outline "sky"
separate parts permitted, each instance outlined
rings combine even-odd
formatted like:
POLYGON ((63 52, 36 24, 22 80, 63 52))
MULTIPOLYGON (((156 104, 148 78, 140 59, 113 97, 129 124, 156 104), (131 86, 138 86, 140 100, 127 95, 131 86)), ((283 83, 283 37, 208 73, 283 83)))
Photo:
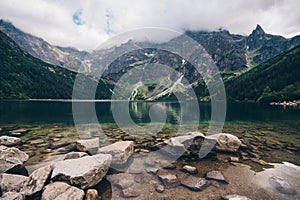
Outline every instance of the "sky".
POLYGON ((300 35, 300 0, 187 0, 24 0, 0 0, 0 7, 1 11, 0 18, 11 22, 17 27, 26 32, 42 38, 54 45, 75 47, 81 50, 92 50, 108 39, 124 32, 146 27, 158 27, 170 29, 182 32, 186 30, 201 30, 212 31, 221 28, 229 30, 230 32, 245 35, 249 35, 256 26, 256 24, 260 24, 267 33, 282 35, 288 38, 296 35, 300 35))

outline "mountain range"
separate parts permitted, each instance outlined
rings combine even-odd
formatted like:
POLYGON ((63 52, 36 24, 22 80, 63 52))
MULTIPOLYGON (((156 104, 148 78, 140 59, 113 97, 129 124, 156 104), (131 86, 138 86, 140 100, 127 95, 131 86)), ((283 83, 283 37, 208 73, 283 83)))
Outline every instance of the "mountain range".
MULTIPOLYGON (((91 52, 82 51, 69 47, 61 47, 52 45, 42 39, 22 31, 4 20, 0 20, 0 28, 2 41, 10 39, 5 39, 4 34, 9 37, 16 43, 14 48, 19 49, 20 54, 31 54, 30 59, 39 59, 56 68, 60 67, 63 73, 74 73, 79 72, 93 82, 99 72, 103 73, 99 83, 97 97, 104 98, 110 98, 114 87, 121 87, 114 92, 121 92, 124 98, 133 99, 160 99, 171 98, 174 92, 184 92, 188 86, 193 87, 199 97, 207 96, 207 89, 204 82, 204 77, 197 73, 190 63, 186 62, 184 64, 179 56, 159 49, 166 44, 156 44, 156 48, 143 48, 148 42, 137 42, 130 40, 119 46, 114 46, 110 48, 106 49, 95 50, 91 52), (146 76, 155 76, 155 70, 147 70, 143 65, 152 63, 170 66, 179 73, 175 75, 165 71, 165 77, 155 80, 147 80, 146 76), (131 84, 125 83, 119 84, 121 78, 132 68, 136 68, 141 72, 147 71, 143 78, 146 79, 141 83, 142 78, 131 84), (131 49, 132 46, 138 46, 142 48, 128 52, 109 63, 109 67, 104 70, 105 64, 112 59, 115 52, 121 52, 125 49, 131 49), (134 89, 134 92, 128 95, 123 93, 134 89), (182 76, 186 79, 188 83, 181 82, 182 76), (67 69, 65 72, 63 68, 67 69)), ((220 30, 211 32, 203 31, 186 31, 185 34, 201 44, 208 53, 220 71, 225 83, 226 87, 231 88, 236 88, 233 83, 246 79, 240 78, 249 72, 257 74, 261 73, 267 67, 269 59, 282 56, 291 50, 300 45, 300 35, 289 39, 283 37, 265 33, 261 26, 258 25, 249 36, 233 34, 226 30, 220 30)), ((259 90, 256 95, 249 96, 245 95, 239 96, 229 95, 233 99, 252 99, 256 100, 260 97, 263 90, 259 90)), ((50 94, 49 98, 69 98, 71 95, 63 96, 51 96, 50 94)), ((180 36, 171 40, 175 43, 180 41, 180 36)), ((269 78, 277 79, 280 74, 274 74, 274 77, 269 78)), ((296 55, 299 53, 296 49, 292 55, 296 55)), ((237 92, 229 89, 231 95, 237 92)), ((74 77, 70 82, 74 84, 74 77)), ((32 97, 25 94, 25 98, 32 97)), ((34 98, 43 98, 38 95, 34 98)), ((276 66, 271 69, 276 71, 276 66)), ((292 64, 295 69, 296 64, 292 64)), ((246 92, 252 88, 247 88, 246 92)), ((296 78, 296 83, 299 79, 300 78, 296 78)), ((22 97, 17 95, 15 98, 22 97)))

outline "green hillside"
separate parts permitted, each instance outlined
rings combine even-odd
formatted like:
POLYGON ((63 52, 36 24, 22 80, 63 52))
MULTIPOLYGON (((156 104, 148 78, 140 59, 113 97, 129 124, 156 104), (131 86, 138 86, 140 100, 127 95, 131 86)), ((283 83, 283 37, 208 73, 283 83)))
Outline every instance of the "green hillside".
POLYGON ((253 100, 261 102, 279 101, 286 100, 291 100, 300 99, 300 46, 299 46, 291 50, 286 53, 281 54, 261 64, 247 72, 235 78, 233 78, 224 83, 225 85, 227 93, 227 98, 233 100, 253 100))
MULTIPOLYGON (((1 32, 0 33, 0 99, 27 99, 31 98, 42 99, 72 99, 73 84, 77 74, 76 73, 60 67, 48 64, 32 56, 20 49, 18 45, 16 45, 14 41, 1 32)), ((97 98, 108 98, 110 93, 106 86, 103 82, 99 82, 100 86, 97 92, 97 98)), ((86 76, 82 75, 81 77, 84 81, 82 87, 82 91, 89 87, 89 85, 94 83, 93 80, 86 76)), ((84 98, 85 94, 83 93, 81 98, 84 98)))

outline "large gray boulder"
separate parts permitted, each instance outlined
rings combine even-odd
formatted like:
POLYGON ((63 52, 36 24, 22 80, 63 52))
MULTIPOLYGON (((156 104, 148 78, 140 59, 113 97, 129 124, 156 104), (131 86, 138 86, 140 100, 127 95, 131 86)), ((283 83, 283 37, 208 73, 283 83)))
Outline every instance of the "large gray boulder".
POLYGON ((76 143, 76 147, 78 151, 86 152, 92 154, 92 155, 96 154, 99 148, 99 138, 93 138, 91 139, 77 140, 76 143))
POLYGON ((126 163, 128 159, 134 152, 134 142, 132 141, 120 141, 104 147, 99 148, 98 153, 103 154, 108 154, 112 155, 112 164, 114 164, 121 165, 126 163))
POLYGON ((80 189, 69 185, 63 182, 53 182, 45 187, 43 192, 42 195, 42 200, 64 200, 68 199, 77 200, 82 200, 84 197, 84 191, 80 189))
POLYGON ((10 146, 14 146, 20 144, 22 142, 20 138, 7 136, 1 136, 0 139, 0 145, 10 146))
POLYGON ((52 171, 52 166, 50 165, 43 167, 36 170, 31 174, 25 182, 21 190, 21 193, 27 197, 32 196, 42 191, 43 188, 47 181, 49 181, 49 178, 52 171))
POLYGON ((3 173, 8 171, 11 169, 22 166, 24 162, 25 162, 28 160, 29 156, 24 152, 14 147, 8 148, 10 147, 0 146, 0 173, 3 173))
POLYGON ((239 139, 239 138, 231 134, 221 133, 219 134, 218 134, 207 136, 208 139, 216 139, 216 149, 222 151, 233 152, 237 152, 242 143, 239 139))
POLYGON ((58 162, 54 164, 53 172, 51 178, 54 181, 61 181, 66 182, 71 185, 84 189, 91 187, 99 183, 106 174, 111 164, 112 156, 108 154, 98 154, 93 156, 88 156, 76 159, 71 159, 58 162))
POLYGON ((0 187, 3 193, 12 192, 19 192, 23 186, 25 182, 28 178, 28 177, 20 175, 18 175, 2 173, 1 175, 0 173, 0 187))

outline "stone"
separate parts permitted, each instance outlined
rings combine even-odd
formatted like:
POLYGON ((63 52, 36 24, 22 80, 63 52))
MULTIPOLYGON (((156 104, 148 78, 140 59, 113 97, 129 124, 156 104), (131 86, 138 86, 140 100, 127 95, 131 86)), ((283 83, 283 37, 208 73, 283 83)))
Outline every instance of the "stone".
POLYGON ((238 157, 230 157, 230 161, 233 162, 239 162, 240 161, 238 157))
POLYGON ((216 144, 216 149, 221 151, 232 152, 237 152, 242 143, 239 139, 239 138, 231 134, 221 133, 219 134, 211 135, 206 138, 215 139, 216 139, 217 143, 216 144))
POLYGON ((81 158, 75 159, 71 159, 58 162, 54 164, 53 172, 51 178, 54 181, 63 181, 68 183, 73 186, 80 187, 78 188, 85 189, 91 187, 99 183, 106 174, 111 164, 112 156, 108 154, 99 154, 92 156, 86 156, 81 158))
POLYGON ((197 174, 198 172, 197 168, 192 166, 186 165, 184 167, 183 165, 182 171, 192 174, 197 174))
POLYGON ((50 148, 53 149, 55 149, 66 146, 70 144, 70 142, 56 141, 58 142, 54 142, 50 144, 50 148))
POLYGON ((129 198, 136 197, 140 196, 140 193, 133 188, 131 187, 127 188, 122 190, 122 196, 125 198, 129 198))
POLYGON ((0 198, 0 200, 25 200, 25 198, 22 194, 14 192, 6 192, 8 193, 4 193, 0 198))
POLYGON ((23 186, 24 182, 26 181, 28 177, 20 175, 18 175, 2 173, 1 175, 0 173, 0 187, 3 193, 12 192, 19 192, 23 186))
POLYGON ((69 185, 63 182, 54 182, 50 184, 46 186, 45 186, 44 190, 42 194, 42 200, 64 200, 68 199, 77 200, 83 200, 85 194, 83 190, 80 189, 69 185))
POLYGON ((165 187, 163 185, 159 184, 158 184, 154 186, 155 190, 159 193, 163 193, 165 191, 165 187))
POLYGON ((251 158, 252 161, 261 165, 266 166, 270 164, 268 163, 263 160, 256 158, 251 158))
POLYGON ((1 136, 0 139, 0 145, 10 146, 14 146, 20 144, 22 142, 20 138, 8 136, 1 136))
POLYGON ((169 160, 163 160, 159 161, 159 163, 163 169, 176 169, 176 166, 168 161, 169 160))
POLYGON ((124 173, 118 173, 120 174, 115 174, 107 176, 107 180, 109 180, 111 184, 116 186, 122 190, 123 189, 127 189, 125 188, 132 187, 135 183, 134 176, 132 174, 124 173))
POLYGON ((144 170, 146 170, 146 172, 154 174, 154 175, 157 174, 157 173, 159 169, 154 167, 148 167, 144 170))
POLYGON ((86 152, 91 154, 93 155, 97 153, 99 148, 99 138, 94 138, 92 139, 77 140, 76 143, 76 147, 78 151, 86 152))
POLYGON ((86 192, 85 196, 85 200, 99 200, 100 199, 98 195, 98 191, 95 189, 88 189, 86 192))
POLYGON ((186 187, 191 190, 196 191, 200 191, 204 189, 209 185, 207 180, 206 179, 193 176, 186 176, 180 180, 182 185, 186 187))
POLYGON ((251 200, 251 199, 245 196, 242 196, 234 194, 232 195, 227 195, 223 197, 222 196, 222 200, 251 200))
POLYGON ((226 183, 228 183, 228 182, 223 175, 222 172, 218 171, 211 171, 207 173, 206 176, 207 179, 210 179, 226 183))
POLYGON ((64 158, 64 160, 73 159, 82 158, 80 157, 88 156, 88 154, 84 152, 71 152, 67 154, 66 154, 64 158))
POLYGON ((161 171, 161 169, 158 173, 158 177, 166 188, 174 188, 180 185, 180 182, 176 174, 172 173, 170 173, 167 171, 161 171))
POLYGON ((75 145, 73 144, 69 144, 69 145, 59 148, 54 151, 56 151, 62 154, 65 154, 75 150, 75 145))
POLYGON ((28 160, 29 156, 24 152, 14 147, 8 148, 10 147, 0 146, 0 173, 3 173, 8 171, 14 168, 18 168, 22 166, 24 162, 25 162, 28 160))
POLYGON ((281 193, 289 195, 294 195, 298 193, 296 191, 284 178, 276 176, 270 176, 269 178, 269 182, 271 186, 272 186, 278 191, 281 193))
POLYGON ((47 165, 49 166, 42 167, 34 171, 33 172, 28 178, 25 182, 20 192, 26 196, 26 197, 35 195, 36 194, 42 191, 42 190, 44 186, 49 180, 50 175, 52 171, 52 167, 51 165, 47 165))
POLYGON ((127 163, 127 161, 129 158, 134 152, 134 145, 133 141, 119 141, 121 142, 116 142, 110 145, 103 147, 99 148, 98 153, 107 154, 111 154, 112 156, 112 164, 121 165, 127 163))
POLYGON ((12 136, 19 137, 24 135, 29 132, 29 130, 23 129, 19 129, 15 130, 9 131, 9 135, 12 136))

